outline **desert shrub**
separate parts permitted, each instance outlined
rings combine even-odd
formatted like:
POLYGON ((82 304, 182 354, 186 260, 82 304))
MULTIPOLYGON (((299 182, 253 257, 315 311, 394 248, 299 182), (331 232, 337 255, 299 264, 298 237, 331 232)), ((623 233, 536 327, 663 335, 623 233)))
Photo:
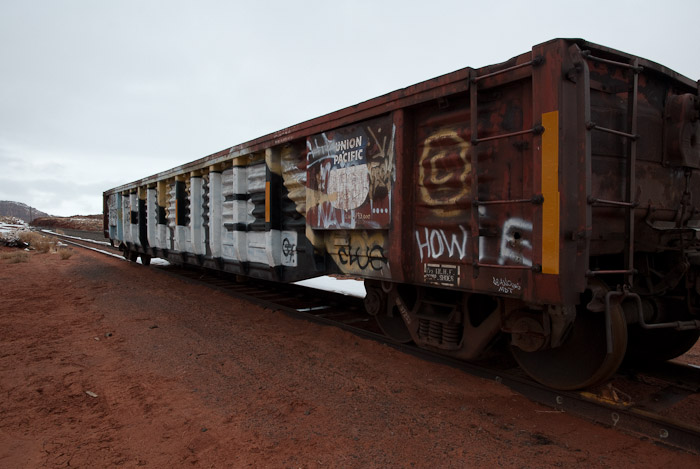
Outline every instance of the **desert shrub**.
POLYGON ((59 248, 57 252, 62 260, 66 260, 70 258, 73 254, 71 249, 65 248, 59 248))
POLYGON ((0 259, 6 260, 8 264, 13 264, 27 262, 29 261, 29 254, 24 251, 16 251, 14 252, 6 252, 0 253, 0 259))
POLYGON ((18 235, 22 241, 39 252, 44 253, 48 252, 53 249, 56 245, 56 241, 53 239, 47 237, 36 232, 28 231, 30 232, 22 232, 18 235))
POLYGON ((49 252, 49 251, 55 247, 55 241, 49 239, 45 239, 36 244, 35 247, 38 252, 45 253, 49 252))
POLYGON ((42 235, 36 232, 32 231, 25 231, 18 233, 20 240, 28 244, 32 244, 42 239, 43 237, 42 235))

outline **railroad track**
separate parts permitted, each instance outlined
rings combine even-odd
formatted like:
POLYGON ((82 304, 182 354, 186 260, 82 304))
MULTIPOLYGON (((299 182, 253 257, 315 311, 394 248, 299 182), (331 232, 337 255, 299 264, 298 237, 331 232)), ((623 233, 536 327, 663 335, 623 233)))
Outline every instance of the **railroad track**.
MULTIPOLYGON (((499 382, 534 401, 549 407, 558 412, 566 412, 600 424, 649 439, 660 444, 700 454, 700 415, 680 417, 673 412, 673 408, 682 408, 685 401, 700 397, 700 367, 673 362, 667 362, 644 369, 628 369, 623 367, 609 384, 591 390, 566 392, 547 388, 531 380, 511 361, 503 358, 477 363, 463 362, 407 344, 399 344, 385 337, 372 318, 366 314, 361 299, 293 284, 282 284, 252 279, 241 282, 235 276, 219 272, 170 265, 153 267, 167 274, 205 285, 271 309, 283 311, 295 317, 344 329, 362 337, 378 341, 420 358, 451 366, 475 376, 499 382)), ((84 239, 74 233, 70 235, 51 232, 43 232, 74 246, 93 250, 116 257, 122 257, 119 250, 96 240, 84 239)))

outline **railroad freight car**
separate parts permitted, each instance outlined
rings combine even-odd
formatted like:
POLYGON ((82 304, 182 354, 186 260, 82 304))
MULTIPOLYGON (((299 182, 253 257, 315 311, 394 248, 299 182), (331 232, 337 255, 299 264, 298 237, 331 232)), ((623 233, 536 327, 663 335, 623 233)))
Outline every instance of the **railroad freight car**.
POLYGON ((145 265, 153 257, 285 283, 336 272, 364 279, 367 292, 365 306, 388 336, 466 360, 478 359, 497 344, 507 343, 520 366, 536 380, 554 388, 571 389, 591 386, 607 380, 625 359, 641 361, 670 359, 686 352, 700 335, 700 102, 697 83, 651 61, 578 39, 555 39, 498 65, 459 70, 276 132, 104 193, 104 231, 130 261, 141 257, 145 265))

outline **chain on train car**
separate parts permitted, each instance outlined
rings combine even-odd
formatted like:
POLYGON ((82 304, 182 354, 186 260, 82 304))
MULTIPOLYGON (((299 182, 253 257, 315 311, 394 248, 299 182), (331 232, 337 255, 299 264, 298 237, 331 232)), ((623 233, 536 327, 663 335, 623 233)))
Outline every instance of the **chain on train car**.
POLYGON ((336 272, 365 279, 367 310, 389 337, 466 360, 479 359, 505 338, 519 365, 538 382, 559 389, 576 389, 603 383, 624 361, 668 360, 690 349, 700 336, 700 174, 700 101, 698 83, 653 62, 581 40, 556 39, 533 47, 530 51, 505 62, 477 69, 465 68, 262 137, 104 193, 104 234, 122 249, 126 258, 147 263, 154 257, 283 283, 336 272))

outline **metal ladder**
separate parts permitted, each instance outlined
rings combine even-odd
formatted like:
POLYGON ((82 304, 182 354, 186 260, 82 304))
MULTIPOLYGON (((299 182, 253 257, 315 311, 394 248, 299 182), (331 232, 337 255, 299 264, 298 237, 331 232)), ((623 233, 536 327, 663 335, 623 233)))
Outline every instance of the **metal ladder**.
MULTIPOLYGON (((625 235, 624 268, 615 270, 588 270, 586 276, 591 277, 603 275, 625 275, 627 287, 632 286, 634 276, 637 272, 634 266, 634 242, 635 238, 634 217, 634 210, 638 205, 638 201, 633 200, 636 182, 636 159, 638 134, 637 133, 638 101, 638 78, 643 69, 639 64, 639 59, 635 58, 629 63, 613 61, 591 55, 591 51, 582 51, 581 54, 585 59, 629 69, 632 74, 632 83, 628 89, 627 110, 627 120, 629 131, 625 132, 600 126, 591 120, 585 124, 588 131, 599 131, 615 135, 628 140, 626 197, 624 201, 602 199, 589 195, 587 202, 592 207, 615 207, 624 209, 626 213, 625 228, 625 235)), ((590 89, 586 90, 589 95, 586 100, 588 108, 586 115, 590 115, 590 89)))
POLYGON ((544 63, 544 57, 536 56, 529 61, 494 72, 478 76, 475 70, 470 70, 470 124, 472 152, 471 164, 472 168, 472 191, 471 228, 473 277, 478 279, 480 267, 489 268, 541 271, 541 266, 535 263, 531 266, 523 265, 505 265, 484 263, 480 262, 480 239, 481 239, 479 206, 528 203, 540 206, 544 201, 542 194, 534 194, 531 198, 519 199, 495 200, 479 200, 479 183, 478 172, 479 168, 477 146, 481 144, 495 140, 530 134, 535 135, 541 135, 545 129, 541 124, 536 124, 529 129, 482 138, 478 137, 478 86, 480 81, 501 74, 511 72, 518 69, 528 67, 534 67, 544 63))
MULTIPOLYGON (((604 275, 625 275, 625 284, 617 289, 608 291, 605 296, 605 325, 607 354, 611 354, 613 350, 611 323, 611 303, 615 297, 619 303, 631 298, 635 303, 640 324, 644 325, 641 299, 638 294, 630 291, 634 276, 637 272, 634 266, 634 208, 639 204, 634 199, 634 191, 636 183, 636 159, 637 141, 639 137, 637 133, 638 77, 643 70, 639 65, 639 58, 634 58, 631 63, 619 62, 601 58, 591 55, 590 51, 582 51, 581 54, 586 60, 609 64, 628 69, 632 72, 632 82, 628 90, 627 110, 628 132, 603 127, 591 121, 585 123, 588 131, 600 131, 619 136, 628 140, 626 200, 622 201, 601 199, 589 195, 587 202, 591 207, 615 207, 624 209, 626 213, 625 228, 625 237, 626 247, 624 253, 624 268, 615 270, 588 270, 586 274, 589 278, 604 275)), ((585 89, 587 108, 586 115, 590 116, 590 89, 585 89)))

